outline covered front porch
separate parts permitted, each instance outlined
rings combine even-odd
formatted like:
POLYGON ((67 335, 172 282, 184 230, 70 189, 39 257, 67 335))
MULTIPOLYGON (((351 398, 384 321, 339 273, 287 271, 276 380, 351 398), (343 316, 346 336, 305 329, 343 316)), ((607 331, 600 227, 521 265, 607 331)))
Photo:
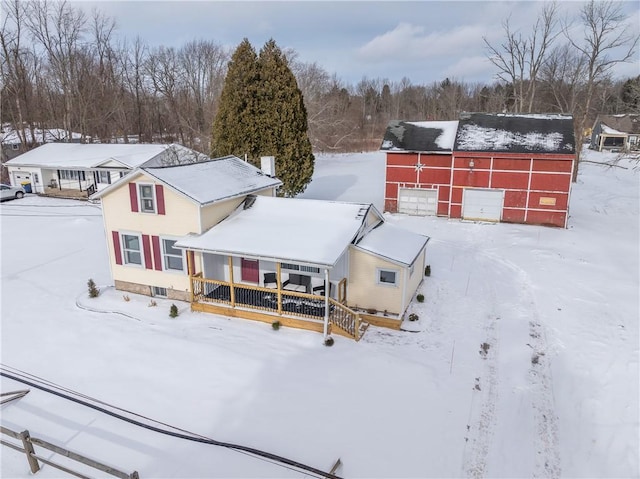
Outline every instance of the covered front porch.
POLYGON ((249 195, 236 209, 223 220, 202 234, 192 234, 178 240, 174 246, 187 252, 187 264, 191 282, 192 309, 269 322, 279 321, 283 325, 322 332, 326 336, 331 332, 358 340, 366 327, 359 314, 347 306, 347 279, 349 275, 349 251, 351 243, 367 225, 370 209, 368 205, 249 195))
MULTIPOLYGON (((272 323, 278 321, 285 326, 321 332, 325 334, 336 334, 359 340, 369 324, 363 321, 359 314, 346 306, 347 282, 346 277, 336 281, 329 280, 329 271, 325 269, 324 280, 313 274, 304 274, 283 271, 281 262, 264 261, 267 267, 275 265, 274 271, 261 271, 259 267, 260 261, 230 256, 226 257, 227 264, 224 270, 224 280, 208 277, 202 272, 195 272, 195 254, 187 254, 188 269, 193 272, 190 276, 191 306, 192 310, 238 317, 272 323), (246 277, 251 274, 245 262, 255 263, 255 269, 258 274, 251 278, 256 281, 246 281, 246 277), (240 273, 238 276, 238 263, 240 263, 240 273)), ((218 255, 203 254, 203 264, 208 265, 222 258, 218 255)))

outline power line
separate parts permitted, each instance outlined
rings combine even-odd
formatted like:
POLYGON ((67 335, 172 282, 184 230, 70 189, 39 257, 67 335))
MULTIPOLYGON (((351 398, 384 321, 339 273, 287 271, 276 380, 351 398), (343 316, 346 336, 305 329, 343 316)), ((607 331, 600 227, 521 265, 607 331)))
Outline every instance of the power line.
POLYGON ((190 441, 222 447, 245 454, 254 456, 271 463, 276 463, 280 466, 292 470, 302 470, 322 478, 333 479, 341 479, 340 477, 320 470, 302 463, 271 453, 247 446, 219 441, 200 435, 157 421, 109 404, 74 391, 38 377, 4 365, 0 365, 0 376, 19 382, 93 409, 113 417, 158 433, 190 441), (81 399, 66 394, 55 389, 61 390, 97 403, 171 428, 182 432, 173 432, 132 419, 81 399), (17 371, 7 372, 7 368, 17 371), (44 386, 40 383, 44 383, 51 387, 44 386))

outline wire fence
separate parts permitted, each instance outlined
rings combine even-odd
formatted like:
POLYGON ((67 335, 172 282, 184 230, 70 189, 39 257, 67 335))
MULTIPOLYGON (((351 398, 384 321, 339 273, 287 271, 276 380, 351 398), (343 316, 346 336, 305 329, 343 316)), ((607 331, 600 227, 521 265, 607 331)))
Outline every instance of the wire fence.
POLYGON ((3 439, 0 440, 1 444, 17 451, 25 453, 26 457, 31 473, 35 475, 41 468, 40 463, 46 464, 57 469, 77 477, 82 478, 90 479, 90 477, 76 470, 44 457, 36 452, 35 446, 39 447, 64 457, 115 477, 122 479, 139 479, 139 475, 136 470, 131 473, 127 473, 98 461, 39 438, 32 437, 27 429, 19 433, 2 426, 0 426, 0 432, 4 435, 20 441, 22 445, 17 444, 3 439))

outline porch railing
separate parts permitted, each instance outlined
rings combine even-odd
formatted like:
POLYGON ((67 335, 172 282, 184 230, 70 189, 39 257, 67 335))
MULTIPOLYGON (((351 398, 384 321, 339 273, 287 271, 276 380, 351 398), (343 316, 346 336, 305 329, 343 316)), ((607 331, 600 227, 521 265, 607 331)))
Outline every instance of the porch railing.
MULTIPOLYGON (((191 276, 191 287, 194 302, 211 303, 262 311, 276 315, 287 315, 320 322, 324 321, 325 313, 325 297, 311 294, 234 283, 232 288, 231 283, 223 281, 203 278, 201 273, 191 276)), ((360 331, 360 319, 358 314, 340 302, 329 297, 329 322, 338 327, 356 339, 359 339, 360 331)))

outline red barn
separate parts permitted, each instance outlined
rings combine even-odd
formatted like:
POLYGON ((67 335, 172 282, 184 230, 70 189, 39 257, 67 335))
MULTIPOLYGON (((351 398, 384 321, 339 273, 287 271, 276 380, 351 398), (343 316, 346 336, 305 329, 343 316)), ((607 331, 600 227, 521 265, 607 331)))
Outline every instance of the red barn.
POLYGON ((460 121, 427 122, 412 122, 392 121, 387 128, 381 149, 387 152, 386 167, 385 211, 421 215, 434 215, 474 220, 514 222, 566 227, 572 174, 575 157, 575 146, 572 117, 560 115, 518 114, 490 114, 471 113, 462 115, 460 121))

